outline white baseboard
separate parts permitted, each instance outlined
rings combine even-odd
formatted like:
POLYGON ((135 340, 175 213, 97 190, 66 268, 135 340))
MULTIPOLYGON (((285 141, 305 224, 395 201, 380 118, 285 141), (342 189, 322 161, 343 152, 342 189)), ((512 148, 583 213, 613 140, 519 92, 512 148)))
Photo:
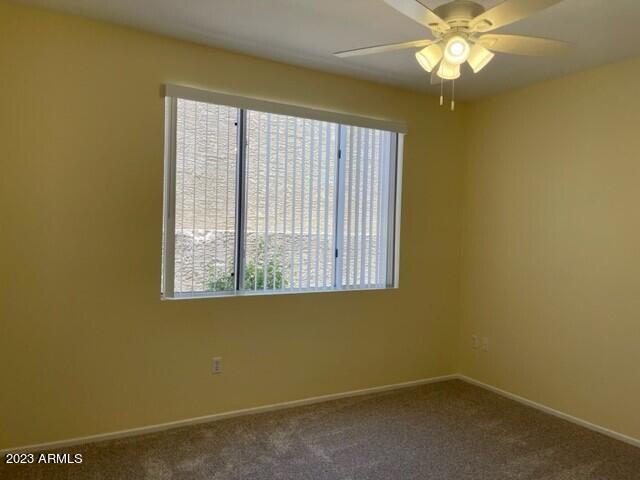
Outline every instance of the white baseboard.
POLYGON ((529 400, 525 398, 463 375, 457 375, 457 378, 466 382, 485 389, 510 399, 541 411, 602 434, 640 448, 640 440, 614 431, 568 414, 564 413, 542 404, 529 400))
POLYGON ((5 449, 0 450, 0 454, 42 451, 64 448, 77 445, 152 433, 180 427, 216 421, 235 417, 262 413, 346 398, 388 391, 457 379, 485 389, 510 399, 602 434, 640 448, 640 440, 611 430, 559 411, 549 407, 466 376, 458 374, 429 378, 406 382, 326 395, 262 406, 220 413, 148 426, 64 440, 5 449))
POLYGON ((457 379, 457 374, 448 375, 406 382, 320 396, 256 407, 226 412, 142 427, 100 434, 45 443, 22 446, 14 448, 1 449, 0 454, 42 451, 64 448, 77 445, 152 433, 180 427, 216 421, 229 418, 268 412, 340 399, 377 393, 418 386, 433 383, 457 379))

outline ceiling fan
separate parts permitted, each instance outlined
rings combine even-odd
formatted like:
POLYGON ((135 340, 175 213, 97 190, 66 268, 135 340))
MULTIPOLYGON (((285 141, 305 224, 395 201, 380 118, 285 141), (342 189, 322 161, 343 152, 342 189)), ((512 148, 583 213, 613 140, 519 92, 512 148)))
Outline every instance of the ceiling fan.
POLYGON ((487 33, 530 16, 563 0, 506 0, 494 7, 487 10, 481 4, 468 0, 454 0, 431 10, 419 0, 383 0, 389 5, 413 20, 430 30, 434 38, 391 44, 381 45, 338 52, 333 54, 341 58, 379 53, 411 48, 422 48, 415 55, 418 63, 425 70, 432 73, 431 82, 436 83, 443 80, 455 80, 461 76, 461 65, 467 62, 475 74, 479 72, 495 57, 495 52, 522 55, 540 56, 560 54, 566 50, 568 43, 560 41, 534 37, 487 33))

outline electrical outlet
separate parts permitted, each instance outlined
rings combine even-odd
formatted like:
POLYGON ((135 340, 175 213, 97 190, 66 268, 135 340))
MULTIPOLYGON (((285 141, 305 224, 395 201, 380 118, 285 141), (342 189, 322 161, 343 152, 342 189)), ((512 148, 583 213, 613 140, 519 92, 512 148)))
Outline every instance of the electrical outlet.
POLYGON ((215 374, 220 374, 222 371, 222 357, 214 357, 212 360, 212 374, 217 375, 215 374))
POLYGON ((483 337, 482 340, 482 349, 483 351, 488 352, 489 350, 489 338, 487 337, 483 337))
POLYGON ((478 336, 474 334, 471 336, 472 342, 472 348, 476 350, 479 349, 480 345, 480 341, 478 336))

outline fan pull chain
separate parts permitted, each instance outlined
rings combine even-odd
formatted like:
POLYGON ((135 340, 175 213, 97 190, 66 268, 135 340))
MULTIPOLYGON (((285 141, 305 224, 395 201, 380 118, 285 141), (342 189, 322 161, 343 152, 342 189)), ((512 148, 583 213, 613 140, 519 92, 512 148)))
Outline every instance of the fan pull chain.
POLYGON ((441 77, 441 84, 440 101, 440 106, 443 106, 444 104, 444 81, 441 77))
POLYGON ((455 109, 455 80, 452 80, 452 90, 451 107, 451 111, 454 111, 455 109))

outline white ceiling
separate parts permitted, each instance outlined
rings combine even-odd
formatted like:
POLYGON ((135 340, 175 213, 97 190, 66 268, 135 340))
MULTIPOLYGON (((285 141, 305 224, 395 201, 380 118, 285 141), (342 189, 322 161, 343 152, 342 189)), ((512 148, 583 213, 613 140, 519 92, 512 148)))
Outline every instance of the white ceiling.
MULTIPOLYGON (((426 38, 430 36, 424 28, 405 17, 380 0, 35 0, 17 0, 17 3, 36 5, 106 20, 201 43, 313 68, 420 90, 440 88, 430 86, 428 76, 416 63, 411 50, 346 59, 337 59, 330 52, 378 44, 426 38)), ((504 28, 497 32, 534 35, 569 41, 574 45, 568 55, 554 58, 540 58, 500 55, 477 76, 467 71, 456 85, 457 96, 462 99, 474 99, 596 66, 640 55, 640 0, 565 0, 559 4, 530 18, 504 28)), ((425 4, 433 8, 447 1, 423 0, 425 4)), ((501 0, 476 0, 488 8, 501 0)))

